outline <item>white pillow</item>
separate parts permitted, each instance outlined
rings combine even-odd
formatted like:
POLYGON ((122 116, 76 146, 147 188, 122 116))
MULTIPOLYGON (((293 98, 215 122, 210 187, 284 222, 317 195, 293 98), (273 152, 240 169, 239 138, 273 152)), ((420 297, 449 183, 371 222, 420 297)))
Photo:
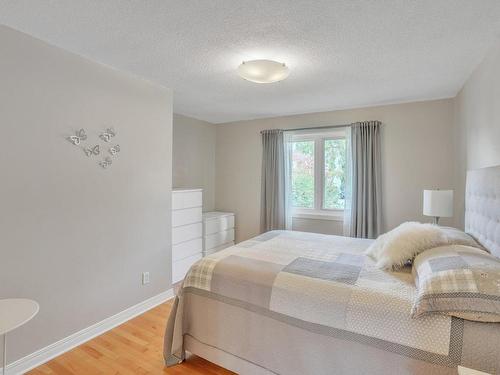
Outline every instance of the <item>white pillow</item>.
POLYGON ((383 250, 386 240, 391 232, 386 232, 386 233, 379 235, 375 241, 365 250, 365 254, 371 257, 375 260, 377 260, 383 250))
POLYGON ((414 222, 405 222, 394 229, 378 237, 364 253, 377 261, 376 266, 383 269, 395 269, 403 267, 408 262, 413 260, 415 256, 424 251, 439 246, 441 246, 448 243, 448 238, 444 232, 437 225, 414 222))

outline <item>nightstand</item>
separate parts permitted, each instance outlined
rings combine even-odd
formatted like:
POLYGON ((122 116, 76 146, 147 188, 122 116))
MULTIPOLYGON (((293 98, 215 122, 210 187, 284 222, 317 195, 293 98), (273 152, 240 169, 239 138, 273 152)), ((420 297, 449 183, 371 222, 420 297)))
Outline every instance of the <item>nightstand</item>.
POLYGON ((37 302, 27 299, 4 299, 0 301, 0 335, 3 335, 3 370, 2 374, 5 375, 6 371, 7 339, 7 333, 23 325, 33 318, 39 312, 39 306, 37 302))

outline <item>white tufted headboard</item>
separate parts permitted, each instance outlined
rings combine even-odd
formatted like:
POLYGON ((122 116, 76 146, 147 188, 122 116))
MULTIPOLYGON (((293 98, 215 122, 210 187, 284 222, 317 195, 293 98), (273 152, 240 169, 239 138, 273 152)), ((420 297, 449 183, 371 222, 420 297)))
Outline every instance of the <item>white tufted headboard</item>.
POLYGON ((500 258, 500 165, 494 167, 484 168, 467 172, 466 194, 465 221, 465 232, 469 233, 494 255, 500 258))

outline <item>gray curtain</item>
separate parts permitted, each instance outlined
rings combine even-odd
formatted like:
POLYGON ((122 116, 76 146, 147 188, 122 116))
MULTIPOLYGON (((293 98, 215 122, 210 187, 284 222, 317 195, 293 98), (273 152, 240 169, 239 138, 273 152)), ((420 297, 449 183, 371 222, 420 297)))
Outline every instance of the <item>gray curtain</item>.
POLYGON ((283 130, 277 129, 272 130, 265 130, 261 132, 262 138, 262 167, 261 190, 261 232, 278 229, 285 229, 286 223, 286 205, 285 182, 286 178, 285 163, 285 155, 284 134, 283 130))
POLYGON ((351 210, 350 233, 351 237, 371 238, 375 238, 380 234, 382 222, 381 201, 381 143, 380 139, 381 123, 378 121, 367 121, 355 123, 351 125, 351 150, 352 160, 351 183, 351 210))

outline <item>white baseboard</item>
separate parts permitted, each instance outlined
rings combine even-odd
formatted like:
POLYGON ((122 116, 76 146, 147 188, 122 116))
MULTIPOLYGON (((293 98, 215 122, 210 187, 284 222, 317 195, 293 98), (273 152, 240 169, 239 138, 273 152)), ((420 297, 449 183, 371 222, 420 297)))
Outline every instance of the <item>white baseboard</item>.
POLYGON ((173 289, 169 289, 140 303, 130 307, 123 311, 105 319, 95 324, 54 343, 22 358, 8 365, 6 370, 6 375, 17 375, 22 374, 52 359, 97 336, 157 306, 174 297, 173 289))

